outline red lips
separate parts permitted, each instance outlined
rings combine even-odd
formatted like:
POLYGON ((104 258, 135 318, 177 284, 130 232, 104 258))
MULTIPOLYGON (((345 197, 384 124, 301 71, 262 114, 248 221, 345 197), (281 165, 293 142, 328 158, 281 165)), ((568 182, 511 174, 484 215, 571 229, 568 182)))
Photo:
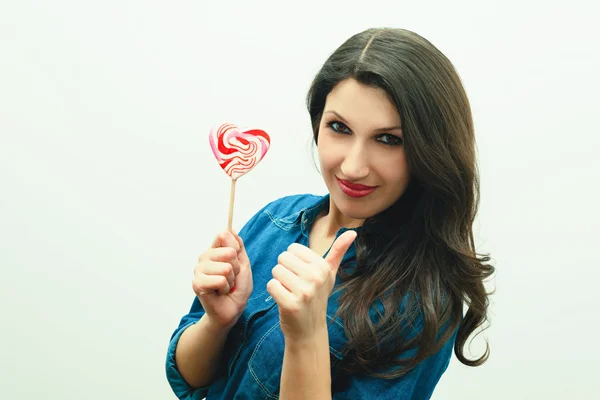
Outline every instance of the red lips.
POLYGON ((356 190, 368 190, 376 188, 374 186, 370 186, 353 183, 346 180, 338 179, 340 181, 346 186, 351 189, 356 190))
POLYGON ((370 186, 353 183, 345 180, 342 180, 336 177, 341 190, 348 196, 354 198, 359 198, 364 197, 372 193, 378 187, 374 186, 370 186))

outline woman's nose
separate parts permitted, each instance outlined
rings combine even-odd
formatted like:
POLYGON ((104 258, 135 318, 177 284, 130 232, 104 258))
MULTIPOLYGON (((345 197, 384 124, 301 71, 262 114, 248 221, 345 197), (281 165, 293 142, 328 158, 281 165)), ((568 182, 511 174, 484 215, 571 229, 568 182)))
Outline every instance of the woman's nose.
POLYGON ((367 153, 360 145, 354 145, 345 156, 341 166, 341 170, 345 177, 346 178, 353 181, 358 181, 367 177, 370 172, 367 153))

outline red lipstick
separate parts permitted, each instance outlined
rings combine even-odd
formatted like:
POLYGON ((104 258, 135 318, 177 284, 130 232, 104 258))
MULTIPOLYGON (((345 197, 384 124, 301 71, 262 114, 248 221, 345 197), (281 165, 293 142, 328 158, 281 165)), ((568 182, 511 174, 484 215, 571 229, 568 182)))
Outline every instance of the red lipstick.
POLYGON ((378 187, 374 186, 370 186, 353 183, 345 180, 340 179, 336 177, 336 178, 341 189, 344 193, 350 197, 358 198, 366 196, 374 191, 378 187))

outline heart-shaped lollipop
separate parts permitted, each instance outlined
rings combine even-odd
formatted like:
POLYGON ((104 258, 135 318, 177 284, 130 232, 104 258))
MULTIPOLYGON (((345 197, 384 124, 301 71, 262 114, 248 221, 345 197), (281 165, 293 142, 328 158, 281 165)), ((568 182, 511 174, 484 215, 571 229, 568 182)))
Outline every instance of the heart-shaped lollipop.
POLYGON ((244 175, 257 165, 264 157, 270 146, 270 137, 265 131, 258 129, 248 129, 242 130, 235 125, 230 123, 224 123, 213 127, 210 132, 209 137, 210 146, 220 166, 234 181, 244 175))
POLYGON ((258 129, 248 129, 242 130, 235 125, 230 123, 224 123, 213 127, 210 131, 209 136, 209 142, 212 150, 220 166, 232 178, 231 189, 228 228, 231 232, 232 225, 233 211, 235 192, 235 186, 237 179, 246 174, 260 162, 267 152, 270 146, 270 137, 265 131, 258 129))

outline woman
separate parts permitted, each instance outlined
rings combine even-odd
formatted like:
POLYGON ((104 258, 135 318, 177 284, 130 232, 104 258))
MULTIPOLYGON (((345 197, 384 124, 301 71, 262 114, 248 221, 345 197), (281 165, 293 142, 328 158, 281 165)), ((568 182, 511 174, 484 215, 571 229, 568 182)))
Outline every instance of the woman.
POLYGON ((478 186, 473 125, 469 103, 457 73, 448 59, 429 42, 413 32, 397 29, 369 29, 350 38, 330 56, 312 83, 307 100, 322 173, 329 192, 326 196, 303 195, 287 196, 264 206, 239 232, 220 232, 209 249, 200 256, 192 283, 196 298, 171 338, 167 359, 167 377, 178 398, 295 399, 428 399, 449 363, 453 349, 460 362, 474 367, 487 361, 489 348, 481 358, 469 361, 463 353, 467 338, 486 321, 488 298, 482 282, 495 271, 475 250, 472 228, 478 205, 478 186), (463 317, 463 303, 469 306, 463 317))

